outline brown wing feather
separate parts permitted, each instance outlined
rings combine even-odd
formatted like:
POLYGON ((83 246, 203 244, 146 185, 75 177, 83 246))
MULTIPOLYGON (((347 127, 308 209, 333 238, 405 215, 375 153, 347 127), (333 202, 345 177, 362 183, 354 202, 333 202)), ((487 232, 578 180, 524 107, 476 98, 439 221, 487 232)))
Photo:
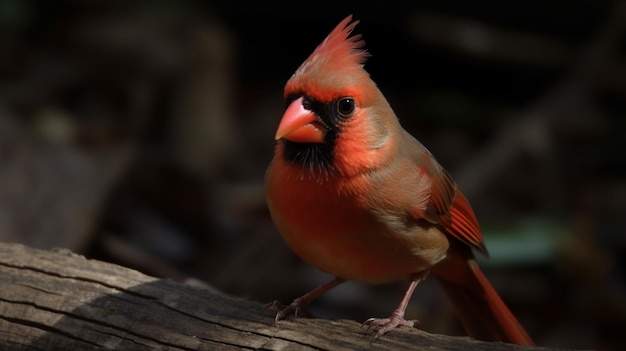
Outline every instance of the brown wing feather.
POLYGON ((478 222, 474 213, 468 201, 462 192, 457 188, 454 200, 449 212, 450 214, 450 220, 449 224, 444 226, 445 232, 476 249, 484 255, 488 257, 489 255, 484 243, 478 222))
POLYGON ((488 252, 484 244, 483 239, 478 222, 469 202, 453 180, 447 171, 437 164, 431 164, 430 171, 421 167, 420 171, 426 172, 431 178, 431 194, 425 210, 423 212, 423 218, 429 222, 438 226, 446 233, 466 244, 476 249, 487 257, 488 252))

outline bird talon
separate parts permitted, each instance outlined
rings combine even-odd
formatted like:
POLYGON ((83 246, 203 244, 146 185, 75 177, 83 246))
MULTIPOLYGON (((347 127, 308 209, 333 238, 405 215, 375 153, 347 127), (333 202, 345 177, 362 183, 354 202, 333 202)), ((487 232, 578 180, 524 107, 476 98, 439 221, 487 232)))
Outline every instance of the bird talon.
POLYGON ((368 325, 368 327, 371 323, 372 322, 377 319, 375 318, 370 318, 366 320, 362 323, 361 327, 362 325, 362 327, 366 325, 368 325))
POLYGON ((294 315, 294 318, 302 317, 305 318, 313 318, 313 314, 308 310, 305 303, 298 298, 288 305, 283 305, 280 301, 276 300, 266 304, 264 309, 270 308, 278 311, 275 317, 275 323, 283 319, 292 314, 294 315))
POLYGON ((361 324, 361 328, 366 327, 366 332, 370 332, 369 331, 372 327, 373 326, 372 323, 373 322, 377 319, 375 318, 370 318, 366 320, 361 324))
POLYGON ((420 323, 418 320, 407 320, 400 316, 394 313, 391 317, 387 318, 369 318, 363 323, 368 325, 368 330, 373 327, 380 327, 375 336, 377 338, 398 327, 418 327, 420 323))

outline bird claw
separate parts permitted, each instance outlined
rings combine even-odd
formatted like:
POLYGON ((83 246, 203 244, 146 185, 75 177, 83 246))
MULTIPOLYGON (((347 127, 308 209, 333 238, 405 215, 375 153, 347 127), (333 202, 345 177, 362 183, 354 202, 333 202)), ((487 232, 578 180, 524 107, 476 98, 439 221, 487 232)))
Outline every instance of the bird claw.
POLYGON ((367 325, 368 332, 372 327, 380 327, 377 332, 375 338, 382 336, 386 333, 398 327, 419 327, 420 322, 417 320, 407 320, 398 314, 394 313, 388 318, 370 318, 363 322, 363 325, 367 325))
POLYGON ((292 314, 294 315, 294 318, 302 317, 305 318, 313 318, 313 314, 309 310, 306 304, 302 300, 298 298, 288 305, 283 305, 280 301, 276 300, 269 303, 265 305, 265 309, 270 308, 278 311, 275 318, 275 323, 283 319, 292 314))

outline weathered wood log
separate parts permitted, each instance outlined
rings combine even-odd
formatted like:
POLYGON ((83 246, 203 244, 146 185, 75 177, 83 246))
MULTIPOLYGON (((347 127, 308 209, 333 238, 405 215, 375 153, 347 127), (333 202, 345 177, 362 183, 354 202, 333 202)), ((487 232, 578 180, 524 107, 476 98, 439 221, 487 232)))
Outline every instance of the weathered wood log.
POLYGON ((452 350, 527 350, 531 348, 506 344, 476 341, 469 338, 435 335, 416 329, 400 328, 378 338, 358 322, 345 320, 303 319, 281 321, 275 326, 272 311, 264 309, 262 304, 227 296, 211 288, 188 285, 148 276, 137 271, 112 264, 88 259, 65 250, 42 251, 17 244, 0 243, 0 350, 95 350, 106 349, 129 350, 239 350, 243 349, 266 350, 353 350, 366 349, 389 350, 452 350))

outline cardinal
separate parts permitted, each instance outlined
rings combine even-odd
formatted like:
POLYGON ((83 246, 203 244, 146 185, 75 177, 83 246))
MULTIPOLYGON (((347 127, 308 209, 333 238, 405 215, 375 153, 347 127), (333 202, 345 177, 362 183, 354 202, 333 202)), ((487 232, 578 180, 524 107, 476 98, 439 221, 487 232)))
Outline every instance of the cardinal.
POLYGON ((267 202, 273 222, 287 244, 303 261, 335 277, 329 282, 296 299, 290 305, 272 304, 279 309, 275 321, 291 315, 307 315, 309 303, 330 289, 348 280, 376 284, 408 279, 410 284, 397 309, 387 318, 372 318, 365 322, 376 329, 378 337, 400 326, 413 327, 418 321, 404 319, 405 310, 417 285, 432 272, 442 286, 468 334, 476 339, 532 345, 532 340, 484 276, 474 258, 473 251, 488 256, 477 219, 467 199, 449 174, 423 145, 402 128, 392 108, 363 67, 368 54, 360 35, 351 34, 358 22, 347 16, 323 41, 295 72, 283 88, 286 108, 275 135, 276 142, 274 155, 265 175, 267 202))

